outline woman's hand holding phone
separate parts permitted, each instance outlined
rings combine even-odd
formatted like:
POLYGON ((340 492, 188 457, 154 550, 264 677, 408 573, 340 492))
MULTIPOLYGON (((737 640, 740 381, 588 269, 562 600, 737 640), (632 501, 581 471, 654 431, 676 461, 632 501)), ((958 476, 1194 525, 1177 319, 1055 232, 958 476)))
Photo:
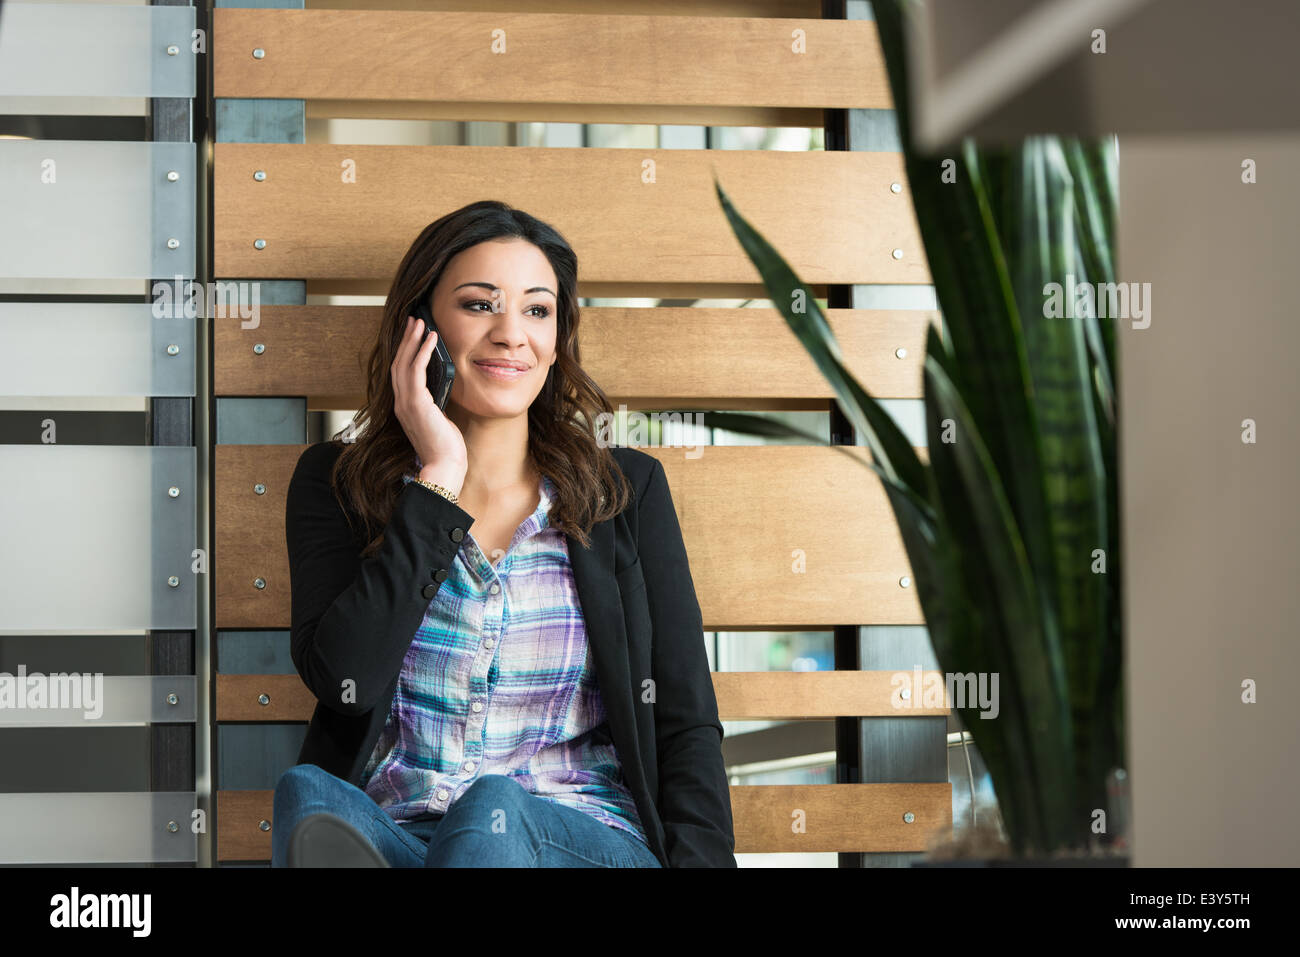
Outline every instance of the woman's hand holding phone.
POLYGON ((425 327, 424 322, 408 315, 406 328, 391 368, 395 414, 422 463, 420 477, 445 487, 456 494, 460 494, 467 468, 467 451, 463 436, 457 427, 436 404, 427 384, 427 369, 436 344, 437 333, 433 331, 420 343, 425 327))

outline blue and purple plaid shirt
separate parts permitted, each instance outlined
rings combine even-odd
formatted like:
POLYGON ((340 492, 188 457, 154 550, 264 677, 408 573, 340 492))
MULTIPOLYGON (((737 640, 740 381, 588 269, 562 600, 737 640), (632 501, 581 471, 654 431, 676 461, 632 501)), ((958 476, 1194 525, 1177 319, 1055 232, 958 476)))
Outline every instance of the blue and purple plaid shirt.
POLYGON ((426 814, 443 814, 480 774, 506 774, 534 795, 578 810, 647 842, 633 797, 624 782, 593 667, 564 535, 546 521, 555 486, 543 475, 538 508, 518 527, 506 552, 495 568, 469 533, 464 538, 449 573, 429 605, 404 660, 387 723, 362 774, 362 789, 398 823, 426 814))

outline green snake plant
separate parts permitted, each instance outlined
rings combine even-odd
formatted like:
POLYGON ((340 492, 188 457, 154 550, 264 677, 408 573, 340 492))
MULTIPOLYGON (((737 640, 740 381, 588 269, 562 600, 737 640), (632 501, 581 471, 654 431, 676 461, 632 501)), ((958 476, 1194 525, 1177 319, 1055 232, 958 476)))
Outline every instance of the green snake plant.
MULTIPOLYGON (((897 115, 909 184, 945 331, 929 327, 923 371, 928 461, 923 461, 888 414, 845 369, 839 347, 811 290, 736 209, 715 178, 716 193, 726 218, 789 327, 833 388, 839 406, 869 447, 871 462, 897 520, 941 671, 999 675, 999 714, 988 721, 972 706, 958 710, 990 773, 1011 851, 1019 856, 1097 849, 1112 839, 1099 833, 1097 809, 1107 810, 1107 776, 1124 765, 1119 533, 1116 465, 1115 322, 1094 313, 1060 318, 1045 308, 1047 284, 1113 283, 1117 153, 1113 139, 1030 138, 1017 146, 993 149, 965 140, 947 156, 917 154, 912 145, 903 27, 906 2, 877 0, 874 7, 897 115)), ((825 438, 744 413, 708 413, 708 425, 751 434, 791 435, 824 444, 825 438)))

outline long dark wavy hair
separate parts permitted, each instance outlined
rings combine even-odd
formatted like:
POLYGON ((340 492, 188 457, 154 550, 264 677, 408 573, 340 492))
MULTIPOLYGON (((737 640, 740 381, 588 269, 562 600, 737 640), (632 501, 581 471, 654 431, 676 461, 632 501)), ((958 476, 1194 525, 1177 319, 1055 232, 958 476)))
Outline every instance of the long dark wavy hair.
POLYGON ((578 343, 577 256, 554 227, 503 202, 486 200, 469 204, 434 221, 416 238, 399 265, 386 300, 378 335, 369 357, 366 401, 349 425, 331 438, 345 444, 331 475, 332 487, 347 515, 349 505, 362 518, 368 542, 360 555, 368 558, 380 545, 403 485, 402 475, 414 471, 415 451, 396 416, 390 370, 409 315, 418 296, 430 293, 450 260, 460 252, 482 242, 507 238, 524 239, 539 248, 549 260, 557 279, 557 359, 550 367, 544 386, 528 411, 528 453, 535 468, 554 483, 556 493, 547 522, 588 547, 590 527, 621 512, 632 498, 632 490, 608 448, 601 446, 594 435, 598 412, 613 414, 611 403, 599 385, 581 368, 578 343))

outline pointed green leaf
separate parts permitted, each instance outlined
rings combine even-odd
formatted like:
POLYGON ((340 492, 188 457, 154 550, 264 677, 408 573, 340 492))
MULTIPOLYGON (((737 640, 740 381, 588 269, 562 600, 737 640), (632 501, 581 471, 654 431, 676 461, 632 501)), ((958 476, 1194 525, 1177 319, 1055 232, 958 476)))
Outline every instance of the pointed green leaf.
POLYGON ((923 468, 915 451, 891 417, 862 387, 843 365, 841 350, 812 293, 768 241, 736 210, 715 177, 715 191, 732 230, 760 274, 773 303, 833 389, 845 414, 866 441, 873 457, 890 479, 916 491, 924 488, 923 468))

